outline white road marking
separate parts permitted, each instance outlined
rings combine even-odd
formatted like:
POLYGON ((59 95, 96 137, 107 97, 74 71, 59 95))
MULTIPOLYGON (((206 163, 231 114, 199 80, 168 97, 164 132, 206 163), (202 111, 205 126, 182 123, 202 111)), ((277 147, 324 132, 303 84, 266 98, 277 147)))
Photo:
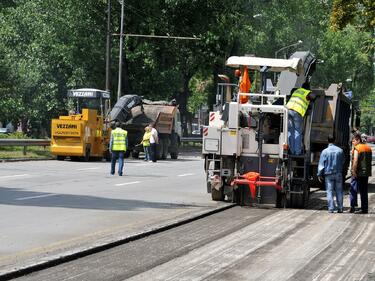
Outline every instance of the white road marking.
POLYGON ((187 176, 196 175, 192 173, 188 173, 186 174, 177 175, 180 177, 184 177, 187 176))
POLYGON ((121 186, 135 184, 140 183, 140 181, 133 181, 135 182, 130 182, 118 184, 115 184, 115 186, 121 186))
POLYGON ((19 177, 29 176, 29 174, 20 174, 18 175, 3 176, 0 176, 0 179, 6 178, 10 178, 19 177))
POLYGON ((46 194, 44 195, 34 196, 28 197, 16 198, 15 200, 21 201, 24 200, 39 198, 48 197, 55 196, 59 194, 46 194))
POLYGON ((89 168, 85 168, 77 169, 77 171, 92 170, 96 170, 100 168, 98 167, 93 167, 89 168))

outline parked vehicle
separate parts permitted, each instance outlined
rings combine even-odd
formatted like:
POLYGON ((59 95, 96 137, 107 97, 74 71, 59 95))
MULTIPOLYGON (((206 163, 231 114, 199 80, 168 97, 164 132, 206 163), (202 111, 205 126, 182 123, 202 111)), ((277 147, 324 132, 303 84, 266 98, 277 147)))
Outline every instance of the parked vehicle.
POLYGON ((180 115, 177 104, 173 101, 169 102, 163 101, 151 101, 136 95, 125 95, 116 103, 110 114, 110 119, 112 122, 117 121, 121 122, 123 126, 128 132, 128 145, 127 154, 131 154, 133 158, 139 158, 139 153, 143 151, 143 146, 140 144, 144 133, 144 128, 151 123, 154 123, 159 136, 159 144, 157 145, 158 159, 166 159, 169 153, 172 159, 176 159, 178 158, 181 135, 181 124, 180 115))

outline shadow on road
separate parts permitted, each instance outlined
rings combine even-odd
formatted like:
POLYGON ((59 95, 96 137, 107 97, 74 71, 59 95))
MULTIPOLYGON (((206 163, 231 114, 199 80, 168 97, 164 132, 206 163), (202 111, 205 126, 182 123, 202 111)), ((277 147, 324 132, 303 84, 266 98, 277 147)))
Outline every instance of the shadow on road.
POLYGON ((151 202, 139 200, 115 199, 92 196, 84 195, 79 195, 51 193, 27 191, 17 188, 8 188, 0 187, 0 205, 27 206, 49 207, 64 208, 82 209, 105 210, 115 210, 126 211, 146 208, 155 209, 171 209, 178 208, 201 207, 197 205, 151 202))

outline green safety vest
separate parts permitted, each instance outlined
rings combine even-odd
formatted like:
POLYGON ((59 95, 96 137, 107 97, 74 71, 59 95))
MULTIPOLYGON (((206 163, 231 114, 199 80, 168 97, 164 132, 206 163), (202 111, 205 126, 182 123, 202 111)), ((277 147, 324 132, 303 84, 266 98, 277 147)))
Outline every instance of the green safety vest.
POLYGON ((127 131, 120 128, 116 128, 114 131, 113 129, 111 133, 112 139, 112 151, 126 151, 126 145, 127 131))
POLYGON ((292 96, 288 102, 286 106, 289 109, 298 112, 303 118, 307 110, 309 103, 307 99, 307 97, 311 91, 303 88, 299 88, 293 92, 292 96))
POLYGON ((151 132, 146 132, 143 137, 143 141, 141 142, 143 142, 143 146, 145 147, 150 146, 150 142, 151 132))

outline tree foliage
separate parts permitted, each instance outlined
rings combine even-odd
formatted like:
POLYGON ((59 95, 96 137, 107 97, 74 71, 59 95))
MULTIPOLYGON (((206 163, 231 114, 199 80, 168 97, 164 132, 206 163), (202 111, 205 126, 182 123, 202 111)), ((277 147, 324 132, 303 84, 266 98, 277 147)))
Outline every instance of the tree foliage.
MULTIPOLYGON (((272 58, 279 49, 301 40, 303 44, 278 52, 278 57, 287 57, 296 50, 310 50, 325 63, 319 65, 313 81, 316 86, 325 87, 332 82, 342 82, 351 77, 353 82, 350 86, 358 98, 374 90, 373 81, 374 75, 370 49, 373 38, 370 28, 374 28, 373 1, 311 0, 288 0, 284 1, 272 0, 208 0, 204 1, 190 0, 140 1, 124 1, 125 9, 124 31, 128 34, 146 34, 195 37, 200 40, 161 39, 124 36, 124 46, 122 94, 137 94, 152 99, 166 99, 177 98, 185 121, 191 118, 191 113, 205 103, 213 104, 218 73, 225 73, 232 77, 232 70, 225 68, 225 60, 231 55, 253 54, 272 58), (336 27, 337 31, 330 30, 330 26, 336 27)), ((49 127, 50 119, 66 111, 66 91, 71 88, 86 87, 105 88, 105 57, 107 0, 76 0, 2 0, 0 6, 0 120, 4 122, 12 120, 14 124, 21 120, 31 128, 49 127)), ((119 35, 112 35, 111 88, 113 103, 116 99, 119 49, 119 35)), ((116 34, 120 33, 120 2, 112 1, 111 33, 116 34)))

